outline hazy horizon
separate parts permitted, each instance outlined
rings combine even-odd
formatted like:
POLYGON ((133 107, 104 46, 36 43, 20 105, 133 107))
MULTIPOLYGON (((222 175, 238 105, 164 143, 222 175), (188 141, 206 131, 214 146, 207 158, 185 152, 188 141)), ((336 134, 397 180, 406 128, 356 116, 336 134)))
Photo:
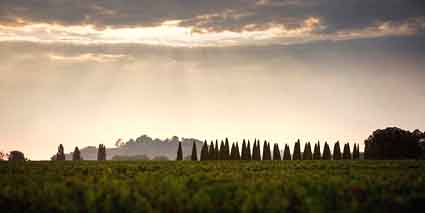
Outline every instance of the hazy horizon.
POLYGON ((423 1, 410 0, 370 1, 326 1, 298 0, 277 1, 269 0, 253 1, 192 1, 162 0, 155 4, 144 1, 127 0, 122 2, 91 0, 83 3, 79 1, 20 1, 5 0, 0 3, 0 151, 22 150, 31 160, 49 159, 61 143, 69 153, 76 146, 83 147, 102 143, 111 148, 120 137, 125 140, 145 134, 162 139, 173 136, 211 140, 228 138, 232 141, 258 138, 275 143, 292 145, 297 140, 359 143, 363 150, 363 141, 376 129, 395 126, 412 131, 416 129, 425 130, 425 18, 423 1))

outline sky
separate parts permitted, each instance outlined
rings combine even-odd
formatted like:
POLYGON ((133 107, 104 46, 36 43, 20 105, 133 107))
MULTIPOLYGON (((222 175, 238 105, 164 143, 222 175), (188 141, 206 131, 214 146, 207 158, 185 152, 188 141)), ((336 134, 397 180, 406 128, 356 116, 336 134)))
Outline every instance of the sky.
POLYGON ((57 150, 57 146, 62 143, 67 151, 72 151, 75 146, 83 147, 102 143, 111 148, 120 137, 125 140, 145 134, 155 138, 166 138, 174 135, 208 140, 227 137, 233 141, 240 141, 244 138, 260 138, 276 143, 292 145, 298 138, 302 141, 337 141, 361 144, 376 129, 395 126, 410 130, 425 129, 425 2, 421 0, 230 0, 122 0, 1 0, 0 5, 0 151, 22 150, 31 160, 49 159, 57 150))

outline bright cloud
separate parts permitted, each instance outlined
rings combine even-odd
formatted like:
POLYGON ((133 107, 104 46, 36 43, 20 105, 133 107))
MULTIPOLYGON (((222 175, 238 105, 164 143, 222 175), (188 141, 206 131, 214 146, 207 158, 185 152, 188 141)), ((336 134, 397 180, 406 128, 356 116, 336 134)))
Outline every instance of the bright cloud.
POLYGON ((65 26, 57 24, 37 23, 27 23, 21 26, 10 26, 0 25, 0 41, 25 41, 41 43, 67 43, 87 45, 94 44, 139 44, 161 46, 186 47, 209 47, 232 46, 277 44, 288 44, 302 43, 321 40, 339 40, 388 36, 411 35, 424 28, 425 18, 417 18, 401 23, 384 22, 375 24, 362 29, 349 30, 345 30, 334 32, 327 32, 327 25, 318 18, 311 17, 304 20, 300 26, 295 28, 290 28, 283 24, 274 23, 261 30, 254 26, 247 25, 240 31, 216 31, 200 30, 194 27, 179 25, 182 20, 171 20, 163 22, 158 26, 149 27, 117 28, 106 27, 101 29, 97 28, 93 25, 79 25, 65 26))

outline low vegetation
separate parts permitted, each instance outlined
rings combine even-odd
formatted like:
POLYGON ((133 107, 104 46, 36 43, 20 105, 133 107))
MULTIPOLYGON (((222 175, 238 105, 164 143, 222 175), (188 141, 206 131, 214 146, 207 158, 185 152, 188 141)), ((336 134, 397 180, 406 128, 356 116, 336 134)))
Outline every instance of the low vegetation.
POLYGON ((0 162, 0 208, 12 212, 213 212, 342 212, 418 212, 425 209, 425 180, 421 174, 425 174, 425 162, 421 161, 298 161, 287 161, 131 161, 61 161, 39 162, 0 162))

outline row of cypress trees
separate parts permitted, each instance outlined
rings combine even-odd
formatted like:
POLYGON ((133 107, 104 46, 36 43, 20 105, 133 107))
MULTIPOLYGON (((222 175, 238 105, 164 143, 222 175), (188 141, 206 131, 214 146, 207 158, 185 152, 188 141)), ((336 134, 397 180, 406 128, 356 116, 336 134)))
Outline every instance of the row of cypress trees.
MULTIPOLYGON (((52 159, 53 160, 63 161, 67 159, 65 159, 64 147, 61 143, 58 148, 58 152, 57 153, 52 159)), ((97 156, 97 160, 106 160, 106 149, 105 145, 101 144, 99 144, 99 146, 97 156)), ((81 153, 78 147, 75 147, 74 151, 72 154, 72 160, 76 161, 81 160, 83 160, 81 153)))
MULTIPOLYGON (((251 148, 250 141, 243 140, 240 152, 238 143, 232 143, 231 149, 229 146, 229 142, 226 137, 225 141, 221 141, 220 146, 217 139, 214 144, 212 140, 209 146, 206 140, 205 140, 201 150, 200 159, 201 161, 210 160, 333 160, 356 160, 360 159, 360 154, 359 145, 355 144, 353 148, 353 152, 351 152, 349 143, 344 144, 343 151, 341 154, 340 144, 338 140, 334 145, 333 153, 331 154, 330 148, 327 142, 325 142, 323 153, 321 153, 320 142, 315 143, 312 151, 310 142, 305 144, 303 152, 301 152, 301 144, 299 140, 295 143, 292 156, 289 147, 286 143, 285 145, 282 157, 278 144, 275 143, 273 147, 273 156, 271 153, 270 142, 264 141, 263 144, 262 155, 260 155, 260 141, 255 138, 251 152, 251 148)), ((196 144, 193 142, 191 160, 197 160, 197 153, 196 144)), ((183 151, 181 147, 181 143, 180 142, 177 154, 177 160, 183 160, 183 151)))

